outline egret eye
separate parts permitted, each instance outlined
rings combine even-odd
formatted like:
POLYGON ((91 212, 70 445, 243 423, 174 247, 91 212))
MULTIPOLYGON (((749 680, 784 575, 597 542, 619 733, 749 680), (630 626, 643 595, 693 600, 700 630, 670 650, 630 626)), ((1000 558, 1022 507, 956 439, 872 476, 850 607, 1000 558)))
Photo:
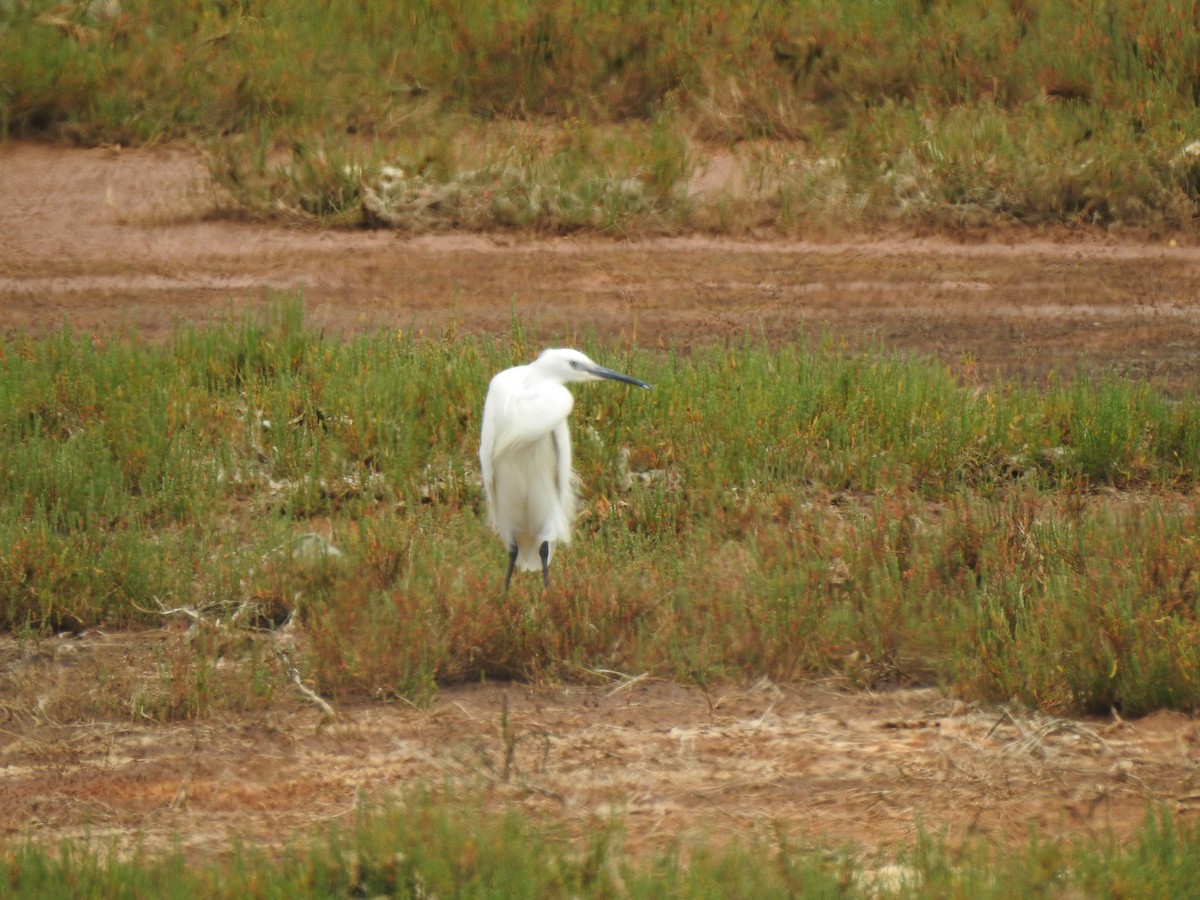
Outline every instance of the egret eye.
POLYGON ((578 362, 574 360, 570 360, 569 363, 570 367, 574 369, 578 367, 578 362))

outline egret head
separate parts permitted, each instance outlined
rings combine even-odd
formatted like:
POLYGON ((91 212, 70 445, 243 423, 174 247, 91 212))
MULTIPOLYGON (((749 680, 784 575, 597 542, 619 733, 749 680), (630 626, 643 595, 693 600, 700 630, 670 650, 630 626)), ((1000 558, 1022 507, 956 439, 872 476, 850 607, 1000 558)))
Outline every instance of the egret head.
POLYGON ((570 382, 582 382, 606 379, 615 380, 648 389, 652 386, 640 380, 604 367, 597 364, 584 354, 574 349, 564 348, 562 349, 547 349, 540 354, 534 365, 540 371, 564 384, 570 382))

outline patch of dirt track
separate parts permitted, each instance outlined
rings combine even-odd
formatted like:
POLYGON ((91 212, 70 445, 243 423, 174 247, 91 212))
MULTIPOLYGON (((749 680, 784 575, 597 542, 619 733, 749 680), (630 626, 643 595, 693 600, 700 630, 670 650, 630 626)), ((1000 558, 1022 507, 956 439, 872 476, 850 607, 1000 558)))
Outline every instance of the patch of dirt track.
POLYGON ((68 320, 81 331, 131 330, 151 339, 183 321, 208 321, 266 301, 272 292, 302 289, 312 322, 339 330, 392 327, 439 333, 452 321, 459 330, 507 332, 515 312, 534 336, 569 336, 582 331, 681 348, 751 334, 777 340, 830 333, 854 343, 866 340, 943 357, 956 365, 969 358, 984 377, 1103 366, 1185 384, 1200 374, 1200 247, 1116 238, 1028 237, 1028 233, 1001 231, 969 243, 930 238, 845 240, 834 242, 737 241, 703 236, 639 241, 439 235, 416 237, 381 231, 318 231, 204 219, 212 198, 200 158, 186 148, 76 150, 13 143, 0 148, 0 329, 50 328, 68 320))
MULTIPOLYGON (((343 706, 332 725, 302 701, 279 698, 267 709, 170 726, 86 712, 64 699, 94 692, 99 671, 153 665, 153 647, 171 633, 51 638, 35 650, 6 638, 0 645, 0 686, 25 685, 0 697, 0 840, 90 835, 164 846, 176 835, 195 853, 224 847, 234 831, 271 844, 352 811, 359 796, 386 797, 417 783, 481 785, 490 803, 513 803, 581 830, 614 812, 625 815, 628 846, 640 853, 692 832, 720 837, 780 827, 803 840, 858 843, 867 848, 908 845, 920 822, 951 837, 1023 842, 1032 823, 1054 834, 1132 833, 1151 799, 1187 816, 1200 812, 1200 730, 1195 719, 1164 712, 1139 721, 1070 722, 968 707, 925 689, 851 693, 826 685, 752 685, 702 691, 644 680, 600 688, 504 685, 446 688, 426 712, 383 703, 343 706)), ((773 340, 825 334, 936 355, 960 371, 991 377, 1088 366, 1140 373, 1190 387, 1200 372, 1200 249, 1157 241, 993 238, 964 244, 939 239, 745 242, 699 237, 632 242, 310 230, 209 220, 203 164, 186 148, 81 151, 11 143, 0 147, 0 326, 9 334, 70 324, 76 331, 161 337, 182 321, 206 323, 270 301, 272 291, 302 289, 314 324, 344 331, 381 327, 506 333, 515 310, 533 334, 562 337, 588 330, 644 344, 683 347, 761 334, 773 340)))
POLYGON ((280 697, 263 710, 167 726, 131 718, 57 718, 96 693, 95 673, 122 665, 153 675, 155 648, 185 637, 165 632, 49 638, 35 647, 0 641, 0 781, 0 840, 94 838, 129 848, 139 839, 150 849, 178 843, 194 855, 228 850, 232 835, 278 847, 298 832, 352 817, 359 803, 400 796, 417 784, 479 792, 489 805, 516 805, 538 819, 563 822, 578 836, 619 815, 631 854, 664 849, 682 836, 712 840, 786 833, 794 844, 855 845, 867 850, 911 846, 919 827, 945 834, 952 844, 971 839, 1021 845, 1034 827, 1049 835, 1129 835, 1142 821, 1151 801, 1185 817, 1200 814, 1200 723, 1182 714, 1161 712, 1138 721, 1072 721, 970 706, 929 689, 849 692, 825 682, 781 687, 767 682, 703 691, 636 677, 605 687, 464 686, 443 688, 429 710, 367 702, 340 706, 332 723, 297 698, 280 697), (36 678, 43 684, 37 692, 13 688, 36 678))

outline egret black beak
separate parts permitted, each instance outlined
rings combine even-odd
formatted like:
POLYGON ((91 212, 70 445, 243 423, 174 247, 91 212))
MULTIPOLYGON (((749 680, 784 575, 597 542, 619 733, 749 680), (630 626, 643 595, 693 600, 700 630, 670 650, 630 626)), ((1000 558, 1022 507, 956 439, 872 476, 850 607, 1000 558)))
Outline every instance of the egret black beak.
POLYGON ((622 382, 640 387, 646 389, 652 389, 653 386, 638 379, 601 366, 596 365, 587 369, 590 373, 603 378, 622 382))

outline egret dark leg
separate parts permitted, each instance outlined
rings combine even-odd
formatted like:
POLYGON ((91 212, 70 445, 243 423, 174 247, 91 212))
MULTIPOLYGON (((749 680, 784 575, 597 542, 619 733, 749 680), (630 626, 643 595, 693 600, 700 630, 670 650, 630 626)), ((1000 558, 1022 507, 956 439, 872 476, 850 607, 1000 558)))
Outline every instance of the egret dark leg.
POLYGON ((549 551, 549 545, 547 541, 543 541, 539 549, 539 555, 541 559, 542 565, 544 588, 549 588, 549 573, 548 569, 549 551))
POLYGON ((506 573, 504 587, 505 592, 509 591, 509 587, 518 554, 518 544, 514 541, 511 545, 509 551, 509 560, 506 573))

